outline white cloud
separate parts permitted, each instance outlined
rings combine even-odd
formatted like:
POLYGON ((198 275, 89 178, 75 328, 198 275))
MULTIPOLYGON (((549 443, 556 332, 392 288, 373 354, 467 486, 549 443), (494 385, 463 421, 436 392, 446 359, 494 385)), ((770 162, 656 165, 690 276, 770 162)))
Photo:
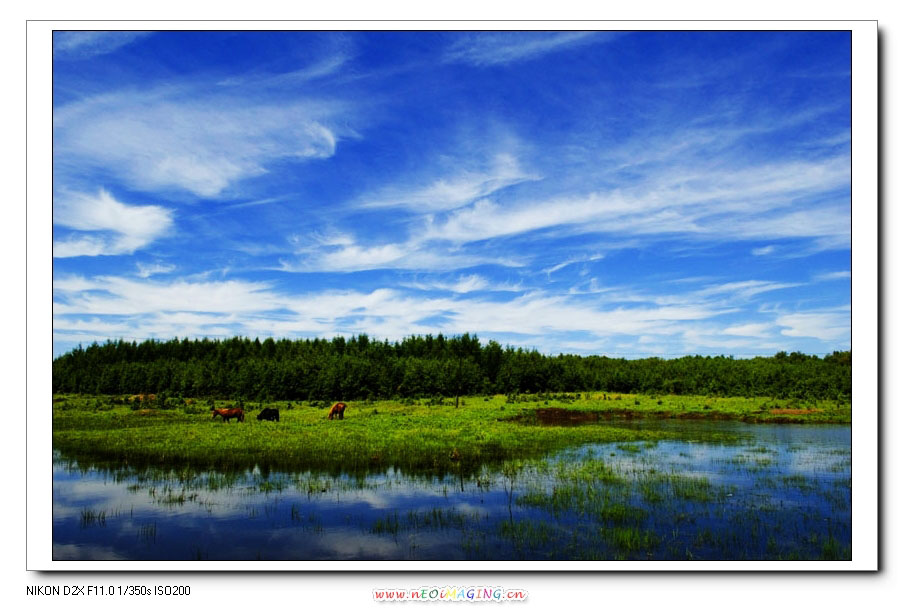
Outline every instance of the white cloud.
POLYGON ((152 32, 106 31, 56 31, 53 36, 53 51, 54 59, 62 59, 73 60, 86 59, 111 52, 121 47, 152 34, 152 32))
POLYGON ((718 330, 707 327, 685 329, 682 333, 683 344, 678 352, 684 354, 721 352, 748 355, 773 353, 787 347, 786 343, 773 337, 765 336, 744 337, 740 335, 724 334, 718 330))
POLYGON ((604 258, 603 254, 598 253, 583 257, 571 258, 548 268, 541 270, 549 276, 553 273, 575 263, 592 262, 600 260, 604 258))
POLYGON ((54 331, 59 334, 85 335, 93 331, 99 337, 157 337, 216 334, 265 335, 291 336, 303 333, 322 335, 361 332, 397 340, 413 333, 432 333, 439 328, 448 333, 478 332, 540 335, 575 331, 598 338, 615 333, 677 333, 682 322, 706 319, 724 310, 699 304, 606 309, 591 301, 535 292, 516 296, 506 302, 463 296, 485 282, 478 276, 459 278, 457 297, 424 298, 388 288, 369 291, 326 291, 302 294, 285 294, 266 284, 240 281, 196 282, 181 280, 166 282, 115 277, 86 278, 66 277, 54 281, 54 331), (423 323, 441 317, 442 323, 423 323))
POLYGON ((579 32, 480 32, 463 35, 447 49, 445 56, 446 62, 459 62, 480 66, 504 64, 532 59, 548 53, 587 44, 610 41, 617 37, 619 33, 579 32))
POLYGON ((811 205, 802 210, 796 203, 800 198, 823 193, 849 185, 849 161, 846 156, 819 161, 764 165, 741 169, 706 172, 675 169, 652 175, 641 184, 605 192, 600 191, 578 196, 566 195, 540 200, 502 204, 484 198, 440 218, 426 217, 426 238, 464 243, 554 228, 566 234, 596 232, 633 235, 678 234, 695 239, 758 239, 780 237, 808 237, 821 239, 824 248, 842 248, 850 241, 850 210, 847 202, 811 205))
POLYGON ((294 236, 290 239, 300 259, 291 261, 281 260, 282 271, 355 271, 380 268, 399 267, 399 262, 411 252, 404 243, 363 246, 356 243, 353 236, 343 233, 335 233, 327 235, 312 234, 305 238, 294 236))
POLYGON ((371 247, 364 247, 356 245, 347 245, 328 253, 330 254, 321 261, 327 265, 320 267, 335 270, 371 269, 391 266, 405 256, 408 252, 402 246, 394 244, 385 244, 371 247))
POLYGON ((850 338, 850 309, 778 313, 774 324, 740 320, 729 327, 717 322, 723 315, 740 313, 736 304, 749 298, 749 291, 771 290, 779 284, 753 281, 725 284, 684 294, 643 296, 643 303, 631 303, 631 294, 564 295, 535 290, 523 292, 504 300, 489 297, 483 292, 494 287, 486 277, 475 274, 458 276, 443 286, 440 280, 408 285, 415 291, 441 288, 450 292, 446 295, 429 296, 403 289, 341 290, 288 293, 266 283, 230 280, 217 281, 180 279, 169 281, 116 277, 64 276, 54 280, 54 332, 56 342, 112 338, 231 336, 324 337, 362 333, 395 341, 412 334, 468 332, 556 352, 569 346, 584 352, 680 353, 703 352, 768 353, 788 348, 787 337, 807 337, 834 343, 850 338), (633 345, 624 338, 634 336, 633 345))
POLYGON ((64 293, 79 293, 85 291, 102 289, 102 285, 95 279, 90 279, 80 275, 62 275, 53 279, 52 286, 54 291, 60 291, 64 293))
POLYGON ((339 232, 325 235, 314 233, 305 237, 293 236, 290 240, 297 258, 281 260, 279 270, 289 272, 305 272, 322 271, 345 272, 380 269, 441 270, 458 269, 488 263, 506 266, 521 266, 523 261, 495 253, 491 255, 480 255, 430 243, 424 236, 416 236, 401 242, 369 245, 359 244, 351 234, 339 232))
POLYGON ((54 304, 54 314, 133 315, 166 312, 206 312, 234 314, 281 308, 284 302, 271 292, 269 284, 236 280, 201 282, 178 280, 169 283, 137 280, 129 278, 110 276, 81 281, 80 292, 71 291, 69 287, 80 284, 76 279, 68 278, 61 282, 54 280, 55 296, 59 298, 54 304))
POLYGON ((396 187, 388 189, 365 199, 362 205, 367 208, 404 207, 421 212, 434 212, 455 209, 507 187, 526 181, 539 180, 539 176, 523 171, 516 157, 507 153, 501 153, 494 156, 491 163, 484 169, 472 171, 459 171, 451 176, 438 178, 424 186, 418 186, 403 190, 396 187))
POLYGON ((411 288, 415 288, 421 290, 442 290, 457 293, 467 293, 486 289, 492 287, 486 278, 476 274, 467 275, 463 275, 454 281, 444 281, 438 280, 403 283, 401 285, 411 288))
POLYGON ((751 250, 751 254, 755 256, 762 256, 771 254, 776 251, 776 247, 773 245, 769 245, 759 248, 755 248, 751 250))
POLYGON ((815 247, 825 249, 850 249, 851 232, 849 204, 845 204, 825 205, 806 210, 789 212, 781 211, 768 216, 764 215, 753 216, 743 219, 723 219, 712 223, 709 229, 715 233, 722 232, 731 237, 739 239, 784 238, 814 238, 816 242, 815 247))
POLYGON ((698 296, 706 296, 724 294, 731 294, 736 298, 745 299, 749 299, 755 295, 760 293, 799 286, 799 283, 783 283, 754 280, 745 280, 709 286, 696 292, 698 296))
POLYGON ((173 212, 158 205, 130 205, 119 202, 105 190, 101 190, 95 195, 70 192, 64 192, 54 198, 53 213, 53 223, 57 226, 66 227, 82 232, 93 232, 89 235, 78 234, 64 239, 54 241, 53 252, 55 257, 64 257, 130 254, 152 242, 166 232, 173 224, 173 212))
POLYGON ((111 246, 108 239, 92 237, 82 237, 78 238, 70 238, 54 241, 53 246, 53 258, 65 258, 85 256, 92 256, 116 254, 122 254, 124 253, 111 246))
MULTIPOLYGON (((597 251, 643 246, 658 235, 696 241, 766 240, 772 238, 810 238, 811 250, 848 248, 850 243, 850 203, 844 199, 826 200, 822 195, 849 186, 849 158, 845 155, 813 160, 773 162, 738 167, 694 163, 691 155, 667 154, 663 165, 632 164, 627 158, 617 171, 628 169, 644 178, 619 188, 575 194, 572 182, 560 188, 560 194, 531 199, 523 189, 502 202, 490 197, 499 190, 524 181, 539 179, 539 175, 523 170, 517 156, 509 152, 484 156, 484 163, 466 169, 437 172, 420 182, 403 180, 355 202, 365 208, 403 207, 416 214, 405 218, 405 234, 390 241, 362 243, 346 232, 341 242, 315 241, 318 245, 296 248, 297 259, 282 260, 280 269, 287 271, 354 271, 372 269, 454 269, 485 263, 519 266, 533 258, 534 252, 496 249, 488 256, 489 249, 474 248, 474 243, 538 232, 561 239, 572 235, 596 233, 620 238, 593 246, 597 251)), ((527 151, 509 134, 507 150, 527 151)), ((777 248, 771 245, 751 251, 756 255, 772 254, 777 248)), ((567 261, 546 270, 549 274, 568 265, 567 261)), ((604 167, 598 178, 605 180, 611 174, 604 167)), ((546 192, 555 189, 554 182, 544 183, 546 192)))
POLYGON ((168 189, 185 190, 202 197, 213 197, 238 181, 266 173, 268 163, 284 158, 311 159, 330 157, 335 153, 338 137, 325 123, 342 105, 296 101, 284 103, 262 102, 235 96, 200 93, 189 90, 160 90, 152 92, 110 94, 67 105, 56 110, 54 116, 54 151, 57 173, 64 176, 89 169, 111 173, 134 188, 149 190, 168 189))
MULTIPOLYGON (((340 51, 323 57, 300 69, 282 74, 272 75, 259 79, 235 79, 235 83, 245 85, 274 87, 279 88, 301 84, 317 79, 323 78, 337 73, 345 66, 352 57, 347 51, 340 51)), ((233 81, 227 81, 220 84, 232 84, 233 81)))
POLYGON ((438 222, 428 221, 427 238, 466 243, 491 238, 522 233, 538 229, 579 222, 593 217, 598 211, 593 200, 549 202, 539 204, 505 207, 487 199, 481 199, 472 205, 455 212, 444 220, 438 222))
POLYGON ((811 337, 826 341, 845 341, 850 342, 851 330, 850 309, 842 310, 816 311, 790 313, 776 317, 776 324, 782 327, 781 334, 792 337, 811 337))
POLYGON ((135 265, 138 269, 137 275, 142 278, 147 278, 153 275, 170 273, 176 269, 176 266, 171 264, 154 263, 148 264, 139 262, 135 265))
POLYGON ((818 274, 813 277, 814 281, 827 281, 842 280, 851 278, 851 272, 847 270, 842 271, 830 272, 818 274))
POLYGON ((424 280, 419 280, 411 282, 402 282, 398 284, 403 287, 428 291, 439 290, 462 294, 480 291, 490 291, 517 292, 523 290, 523 286, 506 283, 491 282, 483 276, 476 274, 470 274, 460 276, 453 280, 438 279, 424 280))
POLYGON ((774 325, 767 323, 749 323, 747 324, 737 325, 728 327, 722 330, 723 334, 728 335, 754 337, 765 337, 774 327, 774 325))

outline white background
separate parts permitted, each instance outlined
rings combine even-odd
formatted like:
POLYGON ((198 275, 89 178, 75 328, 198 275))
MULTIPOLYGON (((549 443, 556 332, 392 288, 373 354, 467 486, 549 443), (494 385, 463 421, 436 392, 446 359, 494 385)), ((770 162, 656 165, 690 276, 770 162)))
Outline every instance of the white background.
MULTIPOLYGON (((890 2, 763 2, 736 7, 714 2, 649 2, 610 6, 561 1, 536 7, 461 1, 431 7, 416 2, 332 3, 328 5, 283 7, 278 3, 217 2, 215 10, 165 0, 151 6, 109 2, 48 3, 3 10, 3 38, 5 124, 3 224, 4 273, 8 286, 2 301, 8 338, 15 338, 2 353, 4 378, 3 449, 8 482, 2 512, 3 571, 0 578, 0 600, 39 607, 184 605, 233 607, 277 603, 302 608, 328 606, 355 608, 371 605, 373 588, 411 588, 427 585, 497 585, 528 590, 527 603, 507 603, 528 609, 650 607, 674 609, 855 608, 890 605, 901 582, 901 530, 894 521, 901 511, 900 486, 894 485, 902 460, 893 442, 901 420, 895 413, 901 359, 895 353, 900 324, 895 317, 901 291, 894 280, 902 252, 894 230, 900 227, 900 213, 895 208, 900 130, 893 109, 901 107, 900 84, 893 76, 901 73, 900 45, 895 39, 897 21, 890 2), (753 19, 879 19, 882 90, 882 156, 880 168, 884 168, 881 217, 884 240, 882 258, 884 408, 881 417, 883 436, 881 572, 860 574, 582 573, 310 573, 232 574, 140 573, 43 573, 26 571, 25 493, 25 346, 28 341, 29 361, 46 370, 50 351, 50 214, 49 185, 40 193, 29 192, 28 206, 44 208, 46 222, 28 229, 28 249, 47 243, 25 262, 25 19, 300 19, 753 19), (158 599, 25 597, 26 585, 118 585, 191 584, 193 595, 186 599, 158 599), (25 327, 27 278, 29 302, 29 333, 25 327)), ((854 349, 860 350, 854 376, 875 380, 875 371, 864 371, 876 337, 858 334, 871 323, 868 317, 859 325, 858 300, 869 303, 869 280, 861 287, 854 262, 854 349)), ((869 213, 861 218, 855 194, 854 257, 869 253, 875 241, 869 213), (863 230, 857 228, 857 218, 869 220, 863 230)), ((28 394, 29 409, 39 410, 49 405, 49 391, 44 395, 28 394)), ((48 99, 46 108, 29 106, 29 112, 50 112, 48 99)), ((856 116, 854 144, 857 159, 856 116)))

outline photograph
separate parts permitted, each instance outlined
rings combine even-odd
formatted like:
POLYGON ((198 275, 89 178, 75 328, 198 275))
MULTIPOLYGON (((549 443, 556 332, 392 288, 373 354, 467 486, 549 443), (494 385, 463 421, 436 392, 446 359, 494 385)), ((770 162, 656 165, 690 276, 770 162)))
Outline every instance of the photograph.
MULTIPOLYGON (((39 112, 52 137, 45 232, 52 235, 52 384, 28 402, 47 415, 47 468, 29 482, 53 502, 47 566, 191 569, 196 562, 211 570, 264 562, 270 569, 406 567, 551 569, 709 569, 840 570, 857 558, 851 506, 875 506, 875 479, 853 486, 852 464, 875 465, 876 449, 853 444, 854 421, 875 438, 876 405, 854 400, 852 306, 856 253, 875 271, 876 243, 854 242, 854 34, 849 27, 629 27, 460 28, 251 28, 99 28, 72 23, 51 29, 52 84, 39 112)), ((859 372, 875 366, 869 346, 858 354, 859 372)))

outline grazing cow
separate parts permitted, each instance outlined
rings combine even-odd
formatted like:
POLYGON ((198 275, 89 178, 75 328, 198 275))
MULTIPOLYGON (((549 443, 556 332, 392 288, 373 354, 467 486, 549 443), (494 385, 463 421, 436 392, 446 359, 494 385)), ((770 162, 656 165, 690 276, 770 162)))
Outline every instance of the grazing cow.
POLYGON ((336 416, 341 421, 344 417, 344 412, 347 407, 346 403, 340 402, 336 402, 331 408, 328 415, 328 419, 331 420, 336 416))
POLYGON ((212 419, 215 419, 217 415, 221 416, 224 421, 228 423, 231 418, 236 418, 238 422, 244 422, 244 410, 241 408, 231 408, 229 409, 212 409, 213 414, 212 419))
POLYGON ((266 420, 279 422, 280 418, 278 409, 265 408, 257 415, 257 419, 260 421, 266 420))

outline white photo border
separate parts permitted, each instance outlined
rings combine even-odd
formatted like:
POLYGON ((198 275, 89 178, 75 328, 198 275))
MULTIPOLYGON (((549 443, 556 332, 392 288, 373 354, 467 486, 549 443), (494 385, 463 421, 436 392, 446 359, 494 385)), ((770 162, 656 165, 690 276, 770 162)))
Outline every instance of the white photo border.
POLYGON ((878 428, 879 419, 878 365, 878 23, 872 21, 250 21, 28 21, 27 26, 27 244, 27 377, 27 478, 26 569, 44 571, 481 571, 868 571, 878 570, 879 513, 878 428), (52 308, 52 31, 65 29, 94 30, 623 30, 836 30, 851 31, 852 57, 852 352, 858 356, 853 369, 852 440, 852 561, 606 561, 434 561, 222 561, 52 561, 52 414, 51 410, 52 308))

